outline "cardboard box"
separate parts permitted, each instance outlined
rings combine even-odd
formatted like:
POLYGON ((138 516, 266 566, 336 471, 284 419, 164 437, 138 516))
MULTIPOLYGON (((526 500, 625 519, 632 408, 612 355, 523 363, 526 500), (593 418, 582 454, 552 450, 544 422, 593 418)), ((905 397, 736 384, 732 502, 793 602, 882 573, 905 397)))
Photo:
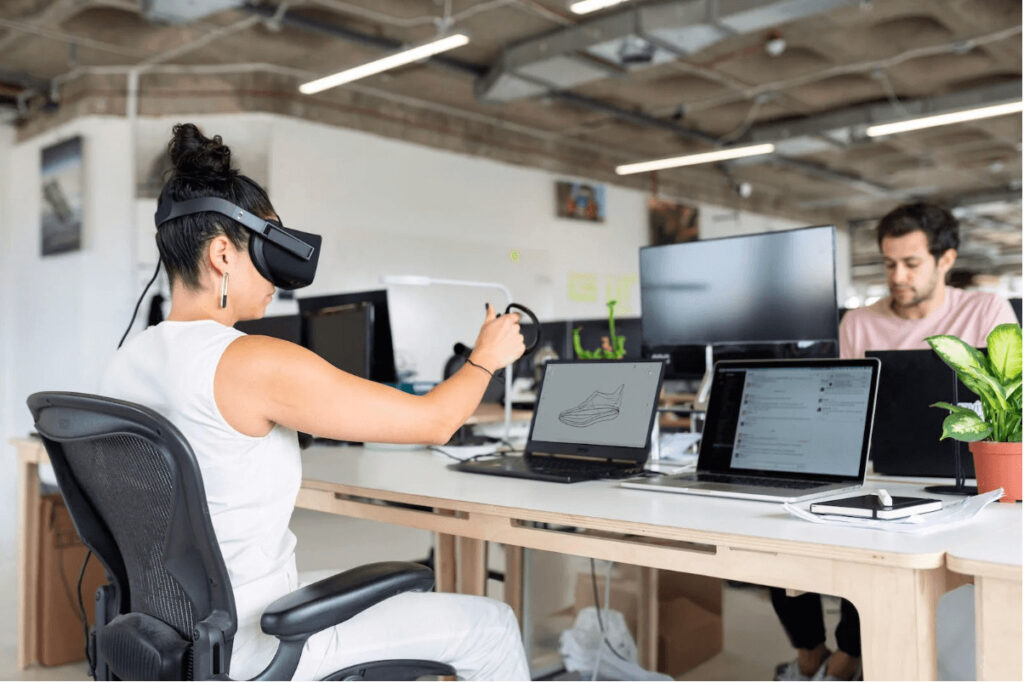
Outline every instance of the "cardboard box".
POLYGON ((689 597, 680 596, 659 603, 658 666, 658 671, 677 678, 720 652, 723 646, 722 614, 708 610, 689 597))
MULTIPOLYGON (((723 646, 722 596, 722 581, 717 578, 667 571, 658 571, 658 671, 677 677, 720 652, 723 646)), ((609 607, 622 612, 632 635, 636 638, 640 588, 640 567, 618 564, 613 573, 609 607)), ((575 611, 594 604, 592 580, 590 572, 578 573, 575 596, 575 611)), ((600 600, 604 605, 604 572, 599 570, 597 580, 600 600)))
MULTIPOLYGON (((37 626, 38 660, 42 665, 53 666, 85 660, 85 641, 78 600, 77 584, 83 561, 88 551, 79 538, 60 494, 42 495, 40 506, 39 592, 37 626)), ((98 587, 107 582, 105 572, 99 560, 95 556, 90 559, 82 585, 82 599, 89 625, 94 621, 95 593, 98 587)))

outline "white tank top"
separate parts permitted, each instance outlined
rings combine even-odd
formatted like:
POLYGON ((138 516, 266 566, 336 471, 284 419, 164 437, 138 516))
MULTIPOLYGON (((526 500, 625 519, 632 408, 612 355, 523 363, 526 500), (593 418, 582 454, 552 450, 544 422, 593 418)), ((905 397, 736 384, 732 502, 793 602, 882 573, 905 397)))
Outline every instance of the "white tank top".
POLYGON ((288 526, 301 481, 301 462, 296 432, 278 425, 262 438, 242 434, 226 422, 214 399, 214 374, 227 345, 245 333, 210 320, 184 322, 165 321, 132 337, 114 356, 101 382, 100 394, 145 405, 164 416, 180 430, 193 448, 201 471, 213 526, 234 591, 238 624, 233 651, 231 673, 237 679, 255 675, 272 657, 278 641, 261 633, 258 620, 267 604, 297 587, 294 550, 295 538, 288 526))

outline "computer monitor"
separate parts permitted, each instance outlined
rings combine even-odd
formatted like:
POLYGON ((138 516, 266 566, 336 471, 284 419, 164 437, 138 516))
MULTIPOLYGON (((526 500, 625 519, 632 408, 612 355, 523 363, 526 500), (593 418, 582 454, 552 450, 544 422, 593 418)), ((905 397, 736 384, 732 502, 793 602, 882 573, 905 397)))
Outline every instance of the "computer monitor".
POLYGON ((288 315, 264 317, 259 319, 239 321, 235 324, 235 328, 247 334, 268 336, 288 341, 302 346, 301 329, 301 316, 297 315, 288 315))
POLYGON ((374 381, 388 383, 397 383, 397 378, 387 296, 387 290, 376 290, 303 298, 298 299, 300 313, 305 316, 318 310, 340 306, 363 303, 372 305, 372 331, 370 351, 370 370, 368 378, 374 381))
POLYGON ((371 371, 372 332, 375 309, 371 304, 363 302, 320 308, 303 315, 303 332, 306 347, 339 369, 362 378, 369 378, 371 371))
POLYGON ((825 226, 641 248, 639 262, 643 341, 648 353, 695 345, 832 341, 839 339, 835 274, 835 227, 825 226))

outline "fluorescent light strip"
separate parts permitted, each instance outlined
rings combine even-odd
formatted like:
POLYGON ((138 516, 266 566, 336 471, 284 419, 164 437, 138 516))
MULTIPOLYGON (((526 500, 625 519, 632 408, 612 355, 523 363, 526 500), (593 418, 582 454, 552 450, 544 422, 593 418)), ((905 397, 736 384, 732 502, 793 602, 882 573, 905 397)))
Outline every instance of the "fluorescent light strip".
POLYGON ((619 175, 633 174, 676 167, 695 165, 759 155, 770 154, 775 150, 775 145, 770 143, 729 148, 708 152, 616 166, 615 172, 619 175))
POLYGON ((304 94, 315 94, 336 86, 363 78, 410 63, 418 61, 439 53, 466 45, 470 38, 464 33, 456 33, 352 68, 300 85, 299 90, 304 94))
POLYGON ((581 0, 570 4, 569 9, 576 14, 584 14, 589 13, 620 4, 627 0, 581 0))
POLYGON ((1004 104, 983 107, 950 113, 930 116, 892 123, 869 126, 865 131, 867 136, 876 137, 975 120, 1017 113, 1021 113, 1024 103, 1020 102, 1012 102, 1004 104))

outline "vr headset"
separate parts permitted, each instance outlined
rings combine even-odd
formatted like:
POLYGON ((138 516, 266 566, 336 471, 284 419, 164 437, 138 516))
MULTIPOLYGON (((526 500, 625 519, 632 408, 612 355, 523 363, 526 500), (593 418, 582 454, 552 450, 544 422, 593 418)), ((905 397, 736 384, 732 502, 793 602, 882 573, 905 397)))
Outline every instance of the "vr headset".
POLYGON ((285 227, 278 221, 263 219, 224 199, 212 197, 205 197, 176 202, 161 196, 155 216, 155 223, 158 228, 165 222, 179 217, 205 212, 214 212, 236 221, 254 234, 249 241, 249 255, 258 272, 276 287, 289 290, 305 287, 312 283, 316 272, 322 239, 320 235, 303 232, 285 227))

